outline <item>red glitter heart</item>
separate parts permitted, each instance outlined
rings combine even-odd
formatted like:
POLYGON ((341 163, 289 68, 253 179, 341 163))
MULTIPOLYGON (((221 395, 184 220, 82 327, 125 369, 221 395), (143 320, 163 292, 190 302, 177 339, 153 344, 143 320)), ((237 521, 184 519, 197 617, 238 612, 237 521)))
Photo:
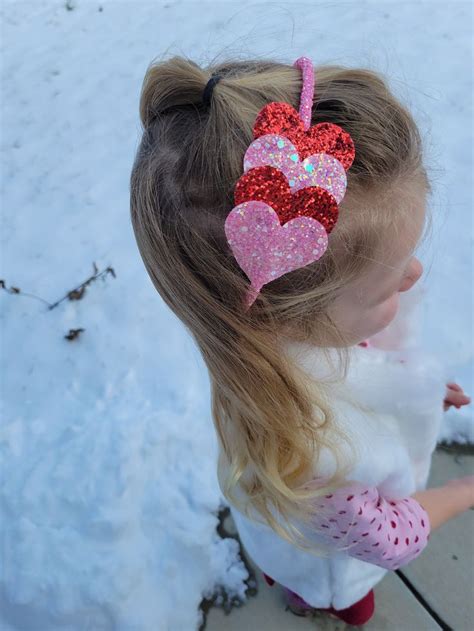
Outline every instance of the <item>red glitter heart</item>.
POLYGON ((241 176, 236 184, 234 192, 235 206, 248 201, 260 201, 264 202, 273 208, 277 214, 282 225, 298 216, 306 216, 315 219, 321 223, 329 235, 338 218, 338 206, 335 198, 326 190, 318 186, 308 187, 300 189, 293 194, 285 176, 281 171, 271 166, 263 166, 251 169, 241 176))
POLYGON ((339 126, 328 122, 319 123, 306 130, 298 112, 287 102, 271 102, 263 107, 259 112, 254 124, 253 131, 255 139, 266 134, 277 134, 282 135, 289 139, 296 147, 301 161, 312 154, 321 153, 327 153, 340 161, 346 171, 350 168, 355 157, 355 148, 351 136, 339 126))

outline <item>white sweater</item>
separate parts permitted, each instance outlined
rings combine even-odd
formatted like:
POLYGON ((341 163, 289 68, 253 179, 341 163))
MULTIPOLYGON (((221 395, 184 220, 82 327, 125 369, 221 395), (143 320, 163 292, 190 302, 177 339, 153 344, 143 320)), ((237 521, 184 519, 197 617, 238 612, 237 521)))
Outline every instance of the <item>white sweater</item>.
MULTIPOLYGON (((352 442, 358 453, 356 463, 346 478, 377 486, 381 495, 390 495, 394 498, 408 497, 418 490, 426 488, 431 461, 442 419, 446 377, 442 368, 434 359, 419 351, 391 351, 356 346, 352 348, 352 358, 346 382, 338 387, 332 407, 338 424, 351 434, 352 442), (373 414, 364 412, 344 398, 346 393, 372 408, 373 414)), ((294 546, 282 538, 267 526, 250 520, 231 505, 231 511, 242 542, 247 552, 260 569, 279 583, 299 594, 306 602, 315 607, 345 608, 356 602, 381 580, 388 570, 367 562, 351 557, 345 552, 336 552, 329 558, 317 557, 294 546)), ((316 378, 320 378, 332 372, 332 367, 318 349, 300 343, 286 342, 283 347, 290 356, 316 378)), ((323 449, 314 474, 329 475, 334 471, 334 460, 330 453, 323 449)))

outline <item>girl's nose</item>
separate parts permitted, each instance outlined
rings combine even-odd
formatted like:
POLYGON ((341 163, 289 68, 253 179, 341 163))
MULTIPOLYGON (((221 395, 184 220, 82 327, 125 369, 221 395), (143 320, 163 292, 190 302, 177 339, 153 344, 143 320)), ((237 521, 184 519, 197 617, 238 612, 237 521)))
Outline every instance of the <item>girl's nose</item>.
POLYGON ((422 275, 423 271, 423 267, 421 263, 418 259, 414 257, 411 262, 407 273, 402 281, 401 285, 398 291, 401 292, 407 291, 412 288, 422 275))

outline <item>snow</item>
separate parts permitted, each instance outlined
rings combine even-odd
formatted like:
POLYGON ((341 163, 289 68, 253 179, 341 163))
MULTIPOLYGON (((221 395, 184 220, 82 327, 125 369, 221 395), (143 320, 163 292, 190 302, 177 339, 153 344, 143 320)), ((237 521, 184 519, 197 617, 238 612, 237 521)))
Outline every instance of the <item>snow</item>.
MULTIPOLYGON (((423 344, 444 363, 451 377, 472 394, 472 211, 472 151, 466 138, 472 107, 471 3, 467 2, 319 2, 307 3, 195 2, 39 1, 2 3, 2 217, 0 278, 22 292, 0 291, 2 342, 2 424, 0 438, 2 486, 2 568, 0 586, 0 622, 3 630, 46 631, 61 629, 192 631, 202 623, 199 602, 222 587, 229 595, 244 598, 246 570, 240 559, 236 540, 217 535, 218 511, 224 504, 215 476, 216 442, 210 414, 209 386, 204 363, 185 329, 159 298, 145 272, 132 234, 128 205, 130 169, 139 138, 138 99, 145 68, 154 57, 183 53, 206 65, 216 56, 267 56, 291 62, 304 53, 315 61, 374 67, 389 76, 394 90, 413 110, 427 141, 427 161, 434 178, 434 235, 422 254, 427 276, 423 344), (81 300, 63 300, 52 310, 34 296, 53 303, 94 274, 93 262, 100 273, 110 265, 114 270, 89 284, 81 300), (63 337, 75 328, 85 329, 74 340, 63 337)), ((471 407, 447 412, 442 438, 472 440, 471 407)))

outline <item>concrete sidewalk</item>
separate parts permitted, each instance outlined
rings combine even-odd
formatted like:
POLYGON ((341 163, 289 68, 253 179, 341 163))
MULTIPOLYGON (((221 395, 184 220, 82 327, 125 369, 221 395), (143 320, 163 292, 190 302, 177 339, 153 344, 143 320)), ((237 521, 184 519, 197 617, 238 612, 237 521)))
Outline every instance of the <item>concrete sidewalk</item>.
MULTIPOLYGON (((420 556, 405 567, 393 572, 389 572, 374 589, 376 606, 375 615, 363 628, 368 630, 387 631, 419 631, 439 629, 453 629, 457 631, 472 631, 474 627, 474 512, 470 510, 452 520, 433 532, 428 546, 420 556)), ((247 602, 240 607, 234 607, 227 616, 221 608, 211 607, 207 614, 206 624, 202 628, 208 631, 294 631, 314 630, 335 631, 353 628, 322 613, 309 617, 298 617, 286 609, 281 589, 278 585, 271 587, 266 584, 259 569, 255 566, 243 550, 246 562, 254 572, 256 584, 255 595, 249 596, 247 602)), ((428 487, 437 486, 450 479, 474 473, 474 457, 472 449, 439 446, 434 455, 428 487)), ((230 515, 224 524, 225 530, 230 534, 236 533, 230 515)))

